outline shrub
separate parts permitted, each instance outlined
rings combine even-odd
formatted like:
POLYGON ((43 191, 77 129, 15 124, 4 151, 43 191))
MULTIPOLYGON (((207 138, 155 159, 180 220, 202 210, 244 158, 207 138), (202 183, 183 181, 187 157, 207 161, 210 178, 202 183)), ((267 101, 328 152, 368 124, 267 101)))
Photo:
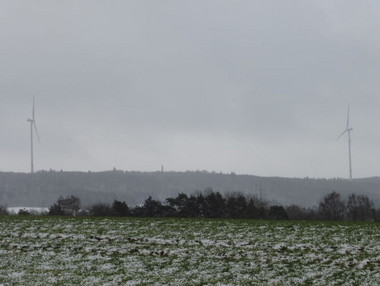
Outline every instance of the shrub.
POLYGON ((32 213, 28 210, 24 209, 20 209, 18 212, 18 215, 23 215, 24 216, 29 215, 32 213))

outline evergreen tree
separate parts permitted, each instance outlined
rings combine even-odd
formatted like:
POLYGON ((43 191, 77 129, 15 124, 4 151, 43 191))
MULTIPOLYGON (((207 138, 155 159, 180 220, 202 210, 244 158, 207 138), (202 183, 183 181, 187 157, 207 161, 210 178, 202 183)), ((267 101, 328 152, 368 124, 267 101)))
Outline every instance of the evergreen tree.
POLYGON ((268 215, 270 219, 281 220, 288 220, 288 216, 286 211, 283 206, 275 205, 270 207, 268 215))
POLYGON ((116 216, 121 216, 121 217, 130 215, 129 214, 129 210, 128 206, 125 201, 123 202, 116 200, 114 200, 111 210, 112 210, 112 214, 116 216))

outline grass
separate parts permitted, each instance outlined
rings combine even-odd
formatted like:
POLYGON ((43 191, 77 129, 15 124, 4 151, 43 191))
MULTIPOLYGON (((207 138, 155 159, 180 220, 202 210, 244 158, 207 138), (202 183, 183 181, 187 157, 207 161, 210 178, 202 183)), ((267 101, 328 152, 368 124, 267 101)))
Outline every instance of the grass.
POLYGON ((168 285, 343 285, 358 285, 359 280, 364 285, 377 285, 380 280, 380 225, 373 223, 340 223, 212 219, 90 218, 40 217, 1 216, 0 221, 0 285, 168 285))

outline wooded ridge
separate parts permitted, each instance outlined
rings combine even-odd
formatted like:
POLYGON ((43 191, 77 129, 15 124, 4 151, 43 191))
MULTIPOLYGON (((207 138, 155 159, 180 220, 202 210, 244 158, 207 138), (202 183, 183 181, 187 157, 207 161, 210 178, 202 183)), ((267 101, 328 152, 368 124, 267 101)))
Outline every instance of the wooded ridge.
POLYGON ((380 177, 375 177, 349 180, 340 178, 326 179, 301 178, 262 177, 250 175, 240 175, 201 171, 173 172, 151 172, 123 171, 116 170, 100 172, 73 172, 51 171, 40 171, 33 174, 22 173, 0 172, 0 204, 9 206, 48 207, 60 196, 74 195, 80 198, 83 203, 90 205, 100 202, 110 203, 115 199, 122 201, 127 201, 129 205, 143 204, 147 197, 163 201, 169 197, 174 197, 180 193, 192 194, 197 191, 201 191, 210 188, 222 194, 238 192, 249 195, 254 195, 269 202, 286 206, 294 204, 305 207, 317 206, 323 196, 334 191, 339 192, 344 198, 352 193, 368 196, 374 203, 376 207, 380 207, 380 177))

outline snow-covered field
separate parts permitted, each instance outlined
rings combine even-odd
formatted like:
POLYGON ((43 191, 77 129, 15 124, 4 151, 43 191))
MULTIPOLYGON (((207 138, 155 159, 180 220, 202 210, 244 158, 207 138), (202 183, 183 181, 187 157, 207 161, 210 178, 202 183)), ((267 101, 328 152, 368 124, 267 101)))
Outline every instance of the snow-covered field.
POLYGON ((0 285, 208 285, 380 285, 380 231, 379 224, 366 224, 294 222, 278 222, 239 220, 165 219, 139 219, 135 218, 115 219, 35 217, 4 216, 0 218, 0 285))

